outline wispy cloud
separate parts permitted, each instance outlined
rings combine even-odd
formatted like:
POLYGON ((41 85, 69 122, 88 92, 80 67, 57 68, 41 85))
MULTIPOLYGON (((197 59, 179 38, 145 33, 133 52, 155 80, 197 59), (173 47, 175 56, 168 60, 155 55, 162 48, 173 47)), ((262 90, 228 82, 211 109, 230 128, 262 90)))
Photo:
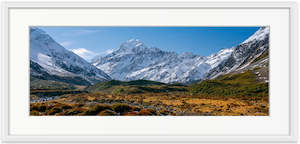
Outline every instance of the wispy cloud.
POLYGON ((101 32, 104 30, 86 30, 82 29, 84 30, 72 30, 69 32, 67 32, 61 33, 61 36, 79 36, 91 34, 101 32))
POLYGON ((74 49, 69 49, 69 50, 78 55, 89 62, 90 62, 91 59, 97 55, 98 55, 98 54, 91 51, 85 48, 78 48, 74 49))
POLYGON ((97 56, 98 57, 104 56, 113 52, 115 50, 111 50, 111 49, 104 51, 106 52, 96 53, 91 51, 85 48, 76 48, 72 49, 67 49, 69 50, 76 54, 84 59, 89 62, 91 62, 91 60, 97 56))
POLYGON ((61 42, 60 44, 65 47, 67 47, 73 44, 73 42, 69 41, 63 41, 65 42, 61 42))
POLYGON ((100 30, 78 30, 74 32, 77 33, 75 34, 81 35, 95 33, 100 32, 100 30))

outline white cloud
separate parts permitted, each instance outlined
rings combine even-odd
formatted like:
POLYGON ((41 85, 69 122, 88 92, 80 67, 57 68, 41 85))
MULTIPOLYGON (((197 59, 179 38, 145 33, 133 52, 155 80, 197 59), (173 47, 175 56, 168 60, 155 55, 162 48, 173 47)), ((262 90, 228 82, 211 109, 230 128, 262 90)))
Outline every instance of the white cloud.
POLYGON ((97 54, 84 48, 79 48, 75 49, 69 49, 69 50, 78 55, 89 62, 90 62, 91 59, 97 55, 97 54))
POLYGON ((97 56, 97 57, 100 56, 104 56, 113 52, 115 50, 109 49, 104 52, 98 53, 96 53, 91 51, 85 48, 77 48, 73 49, 67 49, 69 50, 76 54, 84 59, 89 62, 91 62, 92 59, 97 56))
POLYGON ((72 45, 72 42, 70 41, 65 41, 63 42, 62 42, 59 44, 65 47, 72 45))

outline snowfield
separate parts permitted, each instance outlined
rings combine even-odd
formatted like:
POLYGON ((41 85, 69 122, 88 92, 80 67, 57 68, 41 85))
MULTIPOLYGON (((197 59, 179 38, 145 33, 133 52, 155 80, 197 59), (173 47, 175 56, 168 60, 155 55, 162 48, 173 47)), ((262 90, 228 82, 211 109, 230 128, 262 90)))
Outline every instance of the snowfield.
MULTIPOLYGON (((46 33, 41 29, 34 27, 30 27, 30 60, 35 63, 39 65, 49 74, 64 77, 80 77, 92 83, 96 81, 100 81, 107 80, 111 79, 107 74, 97 68, 86 61, 82 58, 70 51, 66 49, 54 40, 46 33)), ((33 72, 32 75, 37 74, 33 72)))
POLYGON ((96 57, 92 60, 92 64, 105 72, 109 75, 114 79, 126 81, 131 80, 136 80, 141 79, 157 81, 167 83, 185 83, 193 81, 201 80, 207 72, 211 69, 215 67, 221 62, 229 57, 232 52, 234 48, 224 49, 217 53, 206 57, 198 55, 188 52, 179 54, 172 52, 163 51, 157 48, 147 46, 139 40, 135 39, 130 39, 122 44, 119 48, 106 55, 103 55, 96 57))

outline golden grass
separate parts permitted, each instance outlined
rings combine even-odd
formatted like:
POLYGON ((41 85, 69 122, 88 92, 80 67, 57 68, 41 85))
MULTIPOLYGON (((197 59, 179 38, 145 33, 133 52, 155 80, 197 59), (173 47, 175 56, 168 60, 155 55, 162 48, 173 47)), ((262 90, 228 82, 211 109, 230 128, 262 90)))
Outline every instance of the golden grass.
POLYGON ((181 92, 183 93, 157 93, 135 94, 126 95, 118 94, 92 93, 70 94, 62 96, 63 98, 58 99, 46 102, 47 108, 46 112, 37 113, 41 108, 42 112, 46 108, 41 107, 42 103, 35 103, 31 105, 31 115, 85 115, 84 111, 89 111, 96 104, 108 104, 108 108, 104 108, 93 113, 88 113, 91 115, 116 115, 116 114, 129 116, 138 115, 191 115, 222 116, 265 116, 269 115, 269 104, 265 97, 257 100, 257 99, 254 100, 250 97, 236 98, 228 97, 230 98, 219 97, 221 98, 215 97, 212 99, 198 95, 190 95, 187 93, 181 92), (54 107, 61 108, 59 109, 50 109, 54 107), (53 113, 49 113, 50 110, 53 113), (101 111, 105 110, 105 112, 101 111))

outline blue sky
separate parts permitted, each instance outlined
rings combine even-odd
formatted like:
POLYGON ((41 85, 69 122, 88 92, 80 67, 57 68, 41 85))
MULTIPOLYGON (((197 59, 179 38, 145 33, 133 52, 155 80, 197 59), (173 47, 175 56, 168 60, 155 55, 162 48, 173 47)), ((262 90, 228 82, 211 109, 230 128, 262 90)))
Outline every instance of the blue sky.
POLYGON ((74 27, 51 26, 47 27, 39 27, 51 36, 55 40, 66 48, 71 50, 86 59, 89 60, 96 55, 105 53, 106 52, 119 47, 124 42, 133 38, 138 39, 150 47, 156 47, 166 51, 174 51, 178 53, 189 52, 204 56, 207 56, 224 48, 230 48, 237 45, 245 40, 260 28, 258 27, 74 27))

